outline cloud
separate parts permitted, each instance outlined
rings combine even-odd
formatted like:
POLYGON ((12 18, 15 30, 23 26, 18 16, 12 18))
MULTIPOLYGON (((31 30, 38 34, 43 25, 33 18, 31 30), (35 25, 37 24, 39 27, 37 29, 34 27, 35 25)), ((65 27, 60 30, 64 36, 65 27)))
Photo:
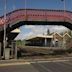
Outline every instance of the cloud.
POLYGON ((30 28, 34 33, 38 34, 41 33, 39 34, 46 33, 47 29, 48 29, 52 32, 60 32, 68 30, 69 29, 63 26, 59 26, 51 25, 26 25, 25 28, 30 28))
POLYGON ((26 34, 22 33, 18 35, 15 39, 16 40, 22 40, 29 36, 33 35, 33 32, 30 32, 26 34))
POLYGON ((28 29, 30 28, 34 28, 36 26, 32 25, 25 25, 24 27, 28 29))
POLYGON ((48 28, 50 31, 51 32, 60 32, 58 33, 63 32, 69 29, 65 28, 67 27, 61 26, 56 26, 52 25, 54 26, 50 25, 23 25, 25 26, 20 29, 22 30, 21 33, 15 38, 18 39, 22 39, 20 40, 24 39, 29 36, 32 35, 45 34, 46 34, 48 28), (30 29, 30 31, 25 33, 22 31, 25 29, 27 29, 25 30, 30 29))
POLYGON ((52 26, 50 30, 52 31, 50 32, 59 32, 57 33, 63 32, 69 29, 63 26, 52 26))
POLYGON ((25 28, 30 29, 31 29, 34 34, 37 33, 35 34, 39 34, 40 32, 40 34, 46 31, 46 28, 44 26, 40 25, 26 25, 25 28))

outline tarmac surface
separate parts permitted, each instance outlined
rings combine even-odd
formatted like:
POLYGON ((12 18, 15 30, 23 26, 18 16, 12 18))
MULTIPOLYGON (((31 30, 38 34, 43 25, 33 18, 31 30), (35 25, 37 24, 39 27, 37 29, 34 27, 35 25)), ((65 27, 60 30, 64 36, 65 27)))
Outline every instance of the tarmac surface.
POLYGON ((40 62, 39 64, 39 62, 27 64, 16 65, 6 66, 0 67, 0 72, 72 72, 72 61, 64 61, 66 62, 62 61, 64 62, 40 62))
MULTIPOLYGON (((11 61, 10 62, 9 61, 2 61, 2 62, 6 62, 6 63, 0 63, 0 72, 72 72, 72 60, 71 59, 70 60, 66 60, 64 59, 64 60, 59 60, 59 59, 55 60, 52 61, 50 60, 50 61, 49 60, 41 60, 39 61, 39 60, 36 60, 37 61, 25 62, 25 61, 22 61, 20 60, 20 61, 17 61, 15 60, 15 62, 11 61), (8 63, 9 62, 9 63, 8 63), (11 62, 11 63, 10 63, 11 62), (10 65, 9 65, 10 64, 10 65)), ((0 61, 1 62, 1 61, 0 61)))

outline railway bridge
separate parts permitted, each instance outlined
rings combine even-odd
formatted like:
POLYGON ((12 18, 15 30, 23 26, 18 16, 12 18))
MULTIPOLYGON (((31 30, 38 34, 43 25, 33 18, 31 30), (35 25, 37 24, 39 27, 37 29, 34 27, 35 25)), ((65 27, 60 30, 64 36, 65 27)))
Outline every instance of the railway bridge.
POLYGON ((62 10, 52 10, 38 9, 20 9, 13 11, 6 14, 6 19, 5 21, 4 16, 1 16, 0 19, 0 41, 3 47, 3 43, 4 29, 4 24, 6 27, 6 37, 8 38, 8 42, 14 39, 17 35, 16 33, 16 35, 11 33, 11 31, 23 25, 61 25, 65 26, 70 29, 72 30, 72 12, 70 11, 65 11, 65 12, 62 10))

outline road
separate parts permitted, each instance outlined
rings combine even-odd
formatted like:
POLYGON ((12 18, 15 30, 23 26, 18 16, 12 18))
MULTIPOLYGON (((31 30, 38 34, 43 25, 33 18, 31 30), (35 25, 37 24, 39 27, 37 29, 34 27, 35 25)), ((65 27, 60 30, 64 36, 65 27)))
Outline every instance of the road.
POLYGON ((25 65, 21 64, 23 65, 17 65, 7 66, 3 66, 1 67, 0 65, 0 72, 72 72, 72 61, 60 61, 62 62, 58 61, 60 62, 56 61, 58 62, 36 62, 28 64, 23 64, 25 65))

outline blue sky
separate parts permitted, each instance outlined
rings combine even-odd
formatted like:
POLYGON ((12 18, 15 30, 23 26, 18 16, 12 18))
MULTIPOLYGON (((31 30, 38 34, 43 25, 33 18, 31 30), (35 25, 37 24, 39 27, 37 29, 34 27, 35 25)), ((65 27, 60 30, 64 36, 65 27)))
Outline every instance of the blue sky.
MULTIPOLYGON (((64 3, 60 0, 26 0, 26 8, 31 8, 44 9, 64 9, 63 5, 64 3)), ((25 8, 25 0, 7 0, 7 12, 14 10, 13 9, 13 8, 17 9, 21 8, 25 8)), ((72 0, 65 0, 66 2, 66 10, 72 10, 72 0)), ((4 0, 0 0, 0 15, 3 14, 4 10, 4 0)))
MULTIPOLYGON (((64 2, 61 1, 61 0, 26 0, 26 8, 32 8, 35 9, 36 8, 36 9, 57 9, 58 11, 60 8, 62 10, 64 9, 64 2)), ((9 12, 15 10, 15 9, 25 8, 25 0, 7 0, 7 12, 9 12)), ((25 37, 27 35, 31 34, 31 33, 35 33, 36 32, 36 33, 38 33, 37 31, 34 30, 34 28, 39 27, 39 26, 32 26, 31 24, 30 26, 22 26, 22 27, 20 27, 21 32, 18 36, 17 39, 21 38, 20 39, 23 39, 23 37, 25 37), (32 31, 35 31, 35 32, 32 31), (33 28, 33 29, 32 28, 33 28)), ((72 0, 65 0, 66 1, 66 10, 72 11, 72 0)), ((4 2, 5 0, 0 0, 0 16, 4 14, 4 2)), ((52 28, 51 31, 52 31, 52 29, 55 31, 59 31, 62 30, 64 27, 61 26, 59 27, 58 26, 45 26, 49 28, 52 28), (55 28, 54 30, 53 27, 55 28), (60 29, 59 29, 60 28, 60 29), (59 30, 58 30, 59 29, 59 30)), ((41 29, 45 29, 45 27, 44 26, 40 26, 39 30, 41 28, 41 29)), ((44 32, 47 31, 45 30, 44 32)), ((42 33, 42 30, 41 33, 42 33)), ((64 29, 65 30, 65 29, 64 29)), ((40 33, 40 32, 39 33, 40 33)))

